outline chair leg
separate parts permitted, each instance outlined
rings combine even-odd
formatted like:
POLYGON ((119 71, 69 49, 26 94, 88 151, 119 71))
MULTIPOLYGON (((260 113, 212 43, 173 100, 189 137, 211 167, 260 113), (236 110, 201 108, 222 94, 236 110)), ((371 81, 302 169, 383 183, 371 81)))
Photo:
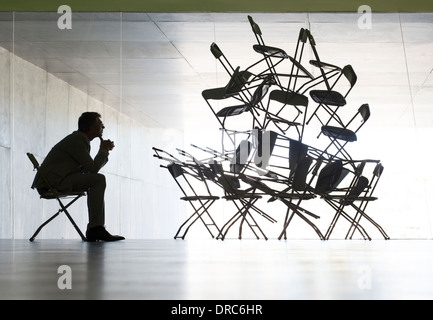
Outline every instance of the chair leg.
POLYGON ((321 240, 325 240, 324 236, 323 235, 314 223, 313 223, 305 216, 300 212, 302 211, 307 214, 317 219, 320 217, 300 207, 301 200, 299 200, 298 204, 293 204, 291 200, 289 201, 282 199, 281 201, 287 206, 287 210, 283 228, 278 238, 279 241, 284 236, 285 241, 287 239, 286 230, 291 221, 295 214, 298 216, 303 220, 309 225, 310 225, 317 234, 321 240), (291 209, 293 211, 292 212, 289 219, 289 213, 291 209))
MULTIPOLYGON (((356 209, 354 210, 357 210, 357 215, 359 212, 359 216, 360 217, 355 217, 354 221, 357 218, 356 223, 357 224, 359 224, 360 219, 363 217, 364 217, 377 228, 384 238, 385 240, 389 240, 390 238, 386 233, 384 229, 376 222, 364 212, 365 208, 362 210, 358 207, 352 204, 352 207, 356 209)), ((354 230, 352 230, 352 234, 350 235, 350 239, 351 239, 354 233, 354 230)), ((350 229, 349 228, 348 235, 350 231, 350 229)))
POLYGON ((253 217, 249 211, 254 205, 257 201, 259 199, 249 199, 251 200, 245 202, 241 200, 244 206, 242 217, 243 217, 240 224, 239 229, 239 234, 238 238, 242 240, 242 226, 245 221, 246 221, 251 230, 258 240, 260 238, 259 237, 252 227, 257 227, 263 236, 265 240, 269 240, 268 239, 253 217), (247 215, 250 217, 253 222, 253 224, 250 223, 247 219, 247 215))
POLYGON ((57 198, 58 201, 62 209, 61 211, 63 211, 66 215, 78 233, 83 241, 87 241, 87 239, 81 231, 75 222, 72 218, 70 214, 68 213, 67 208, 71 205, 81 197, 81 195, 80 195, 76 197, 70 202, 65 206, 63 204, 59 198, 57 198))
POLYGON ((28 241, 33 242, 36 237, 42 229, 43 228, 56 217, 61 213, 59 212, 64 212, 80 236, 83 241, 87 241, 87 239, 86 238, 68 212, 67 209, 70 206, 82 196, 81 195, 77 196, 65 206, 61 201, 60 198, 56 198, 58 201, 61 208, 59 211, 46 221, 37 229, 33 235, 28 241))
POLYGON ((224 225, 221 229, 216 239, 219 239, 224 240, 229 230, 242 216, 242 212, 240 208, 238 206, 235 201, 233 201, 236 206, 238 210, 235 215, 232 216, 224 225), (225 232, 224 230, 225 228, 225 232))
POLYGON ((216 200, 209 200, 204 202, 200 201, 200 206, 201 207, 197 208, 190 202, 190 203, 194 210, 194 212, 179 228, 175 236, 174 235, 174 239, 181 238, 183 241, 185 237, 191 226, 199 219, 201 220, 206 228, 210 234, 212 238, 215 238, 208 226, 213 224, 216 228, 219 233, 221 231, 220 230, 213 219, 208 210, 215 201, 216 200), (196 215, 198 216, 186 227, 186 229, 182 236, 178 236, 183 227, 196 215), (202 217, 202 216, 206 213, 212 223, 208 224, 204 221, 202 217))
POLYGON ((29 240, 31 242, 33 242, 36 237, 45 225, 46 225, 50 222, 56 217, 57 217, 62 210, 60 210, 50 218, 43 223, 35 232, 29 240))
POLYGON ((82 240, 83 241, 87 241, 87 239, 76 224, 75 222, 67 211, 65 211, 65 213, 68 218, 80 236, 82 240))
POLYGON ((46 221, 40 226, 29 240, 29 241, 33 242, 36 237, 43 227, 44 227, 62 212, 64 212, 67 217, 74 227, 80 236, 83 241, 87 241, 86 237, 84 235, 79 228, 66 209, 82 196, 78 196, 75 198, 65 206, 60 200, 58 197, 57 199, 60 205, 61 209, 49 219, 46 221))
MULTIPOLYGON (((344 211, 344 206, 341 204, 336 204, 331 200, 325 200, 330 206, 336 210, 336 212, 327 231, 325 235, 325 240, 329 240, 329 239, 334 228, 340 216, 344 218, 351 224, 351 228, 353 228, 353 232, 357 229, 361 235, 364 239, 365 240, 371 240, 371 238, 363 227, 359 224, 359 220, 357 221, 344 211)), ((346 234, 346 238, 347 240, 347 236, 346 234)))

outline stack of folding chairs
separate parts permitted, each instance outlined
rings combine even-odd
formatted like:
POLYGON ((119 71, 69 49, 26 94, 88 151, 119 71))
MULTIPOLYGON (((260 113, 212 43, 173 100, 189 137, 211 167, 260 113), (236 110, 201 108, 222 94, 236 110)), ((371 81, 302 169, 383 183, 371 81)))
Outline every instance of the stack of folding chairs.
POLYGON ((290 225, 294 219, 300 219, 322 240, 330 239, 335 229, 344 228, 343 233, 346 239, 360 238, 372 240, 366 229, 373 227, 386 239, 390 239, 383 228, 367 214, 366 209, 369 203, 376 200, 374 192, 383 172, 383 166, 379 160, 353 158, 350 153, 350 145, 357 141, 357 134, 370 117, 370 109, 367 103, 353 110, 352 115, 347 117, 349 107, 346 101, 358 79, 351 65, 340 67, 321 60, 312 34, 306 29, 300 30, 293 56, 288 55, 285 50, 265 44, 261 30, 252 17, 247 16, 257 42, 252 48, 259 56, 256 62, 244 69, 232 66, 229 60, 215 42, 211 44, 210 51, 228 74, 227 86, 203 90, 202 95, 221 127, 221 148, 217 149, 191 145, 202 156, 198 157, 178 148, 178 156, 154 147, 154 156, 163 161, 161 167, 166 168, 175 180, 183 194, 182 200, 189 202, 193 211, 176 233, 175 237, 184 239, 191 226, 197 222, 201 223, 213 238, 224 240, 232 228, 237 228, 238 239, 242 238, 244 229, 249 230, 254 237, 268 239, 261 224, 266 223, 279 224, 270 205, 278 202, 285 212, 276 237, 287 239, 290 225), (228 202, 233 205, 223 223, 216 223, 215 215, 220 215, 219 210, 212 210, 216 201, 228 202), (314 133, 325 144, 320 148, 304 141, 307 130, 314 133), (325 211, 330 222, 323 231, 314 222, 321 217, 325 211), (315 57, 308 62, 315 72, 310 72, 303 61, 306 50, 315 57))

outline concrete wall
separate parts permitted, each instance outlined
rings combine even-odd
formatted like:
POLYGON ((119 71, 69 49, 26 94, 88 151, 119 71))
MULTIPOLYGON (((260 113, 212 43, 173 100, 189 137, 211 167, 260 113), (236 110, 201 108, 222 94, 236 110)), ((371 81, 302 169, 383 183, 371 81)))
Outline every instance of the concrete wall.
MULTIPOLYGON (((116 146, 111 153, 109 163, 100 171, 107 177, 106 204, 106 226, 111 233, 119 233, 128 238, 171 238, 184 216, 183 204, 178 201, 165 201, 166 194, 176 194, 180 192, 165 169, 159 169, 159 163, 152 156, 152 146, 163 148, 175 148, 183 145, 182 133, 174 130, 147 128, 119 112, 115 109, 91 97, 61 80, 4 49, 0 48, 0 161, 1 165, 0 178, 0 238, 29 238, 40 224, 58 210, 57 201, 40 200, 37 192, 30 188, 34 175, 32 166, 25 153, 32 152, 41 162, 53 145, 69 133, 76 130, 78 117, 85 111, 96 111, 101 113, 105 127, 104 136, 114 141, 116 146)), ((78 238, 78 234, 63 214, 44 228, 38 238, 78 238)), ((85 197, 71 207, 70 211, 80 228, 85 231, 87 220, 87 209, 85 197)), ((99 146, 99 142, 93 140, 91 154, 95 155, 99 146)))

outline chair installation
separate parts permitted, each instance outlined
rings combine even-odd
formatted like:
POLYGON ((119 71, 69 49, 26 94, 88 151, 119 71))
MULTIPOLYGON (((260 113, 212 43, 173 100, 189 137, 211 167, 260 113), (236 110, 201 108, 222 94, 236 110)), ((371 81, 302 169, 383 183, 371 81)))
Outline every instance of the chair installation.
POLYGON ((367 240, 373 239, 368 228, 374 227, 384 239, 389 239, 387 233, 372 217, 369 204, 377 200, 377 185, 383 174, 383 166, 380 160, 362 159, 350 152, 348 145, 359 144, 358 133, 372 115, 369 103, 364 103, 356 110, 351 109, 348 97, 355 87, 358 77, 350 63, 340 67, 334 62, 330 63, 319 54, 319 48, 309 28, 301 28, 295 38, 293 54, 286 48, 266 43, 260 25, 249 15, 248 19, 253 35, 252 56, 260 56, 247 66, 234 66, 216 43, 210 44, 210 52, 226 73, 227 86, 203 89, 202 96, 220 125, 221 147, 191 145, 196 152, 205 152, 200 157, 178 149, 183 158, 178 160, 168 152, 154 147, 154 156, 165 163, 162 167, 167 168, 185 195, 181 199, 189 202, 193 208, 193 213, 180 227, 175 237, 183 239, 195 221, 201 220, 213 238, 223 240, 230 236, 231 230, 238 225, 238 239, 244 238, 246 229, 256 239, 269 239, 269 230, 274 230, 278 222, 276 218, 280 215, 278 231, 274 234, 277 239, 287 239, 299 221, 322 240, 327 240, 336 235, 336 230, 345 230, 345 239, 361 238, 367 240), (210 212, 216 201, 224 206, 225 215, 219 215, 224 221, 217 226, 210 212), (188 185, 192 180, 199 183, 198 189, 188 193, 178 182, 182 177, 188 185), (216 233, 210 232, 210 227, 215 227, 216 233), (307 55, 311 55, 311 59, 305 63, 307 55))

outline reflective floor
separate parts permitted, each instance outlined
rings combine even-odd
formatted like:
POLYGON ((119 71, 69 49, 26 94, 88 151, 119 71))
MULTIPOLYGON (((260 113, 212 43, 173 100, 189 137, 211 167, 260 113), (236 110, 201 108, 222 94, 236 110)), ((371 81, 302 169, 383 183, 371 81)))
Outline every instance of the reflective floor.
POLYGON ((169 240, 130 240, 114 243, 86 243, 79 240, 36 240, 33 244, 26 240, 0 240, 0 299, 127 299, 192 300, 275 299, 279 300, 298 299, 433 299, 433 241, 427 240, 322 241, 314 240, 267 241, 261 240, 169 240))

